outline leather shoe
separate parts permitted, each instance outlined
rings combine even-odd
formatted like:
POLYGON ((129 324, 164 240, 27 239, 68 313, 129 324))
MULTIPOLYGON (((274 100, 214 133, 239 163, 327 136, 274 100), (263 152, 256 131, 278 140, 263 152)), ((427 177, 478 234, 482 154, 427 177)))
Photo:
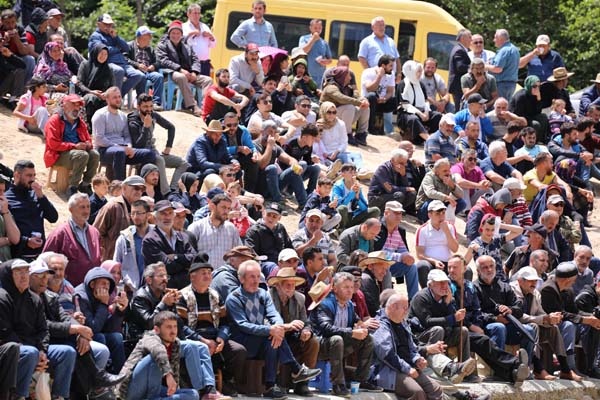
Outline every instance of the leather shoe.
POLYGON ((308 382, 304 381, 296 384, 294 389, 294 393, 300 396, 305 396, 303 397, 311 396, 311 392, 309 388, 308 382))
POLYGON ((94 383, 95 388, 111 387, 116 385, 120 383, 126 378, 125 374, 114 375, 109 373, 104 370, 100 370, 96 375, 94 383))

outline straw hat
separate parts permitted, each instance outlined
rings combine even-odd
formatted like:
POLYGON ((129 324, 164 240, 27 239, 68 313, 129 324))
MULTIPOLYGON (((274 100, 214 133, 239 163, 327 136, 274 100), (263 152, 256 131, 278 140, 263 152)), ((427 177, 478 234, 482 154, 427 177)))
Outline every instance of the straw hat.
POLYGON ((293 280, 296 287, 305 283, 305 279, 301 277, 296 276, 293 268, 283 268, 279 269, 276 275, 269 278, 267 282, 269 286, 273 286, 286 280, 293 280))
POLYGON ((377 251, 369 253, 367 258, 364 259, 359 262, 358 267, 364 269, 368 267, 369 265, 374 264, 381 263, 385 263, 388 267, 395 263, 394 261, 388 260, 386 256, 385 252, 380 250, 381 251, 377 251))
POLYGON ((310 311, 314 309, 328 296, 332 289, 332 284, 326 284, 323 282, 317 282, 309 291, 308 293, 311 298, 313 302, 309 306, 306 310, 310 311))

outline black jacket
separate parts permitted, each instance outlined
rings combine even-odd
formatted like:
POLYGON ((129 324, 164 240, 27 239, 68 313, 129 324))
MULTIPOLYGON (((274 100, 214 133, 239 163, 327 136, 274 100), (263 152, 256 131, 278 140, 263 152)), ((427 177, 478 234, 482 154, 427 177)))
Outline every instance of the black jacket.
POLYGON ((600 306, 600 297, 596 293, 595 288, 589 285, 586 285, 575 298, 575 302, 577 307, 580 312, 593 314, 595 307, 600 306))
POLYGON ((125 54, 128 64, 132 66, 138 70, 140 65, 136 60, 136 54, 141 51, 148 53, 148 58, 150 62, 150 65, 154 66, 156 72, 160 69, 160 65, 158 61, 154 50, 151 46, 141 49, 138 46, 135 40, 131 40, 133 41, 128 42, 128 50, 125 54))
POLYGON ((541 294, 542 308, 549 314, 553 312, 561 312, 564 320, 576 323, 581 323, 582 319, 575 302, 575 295, 571 289, 560 291, 559 290, 555 280, 555 276, 552 275, 545 281, 540 292, 541 294))
POLYGON ((267 261, 277 263, 279 252, 285 248, 293 248, 291 240, 284 226, 280 223, 277 224, 274 230, 272 230, 265 225, 261 219, 247 230, 245 241, 248 247, 250 247, 259 255, 267 256, 267 261))
POLYGON ((153 322, 155 315, 162 311, 171 311, 175 312, 175 306, 170 307, 161 301, 161 298, 156 298, 148 286, 145 285, 136 291, 131 301, 130 310, 128 317, 129 339, 138 339, 142 337, 145 331, 153 329, 154 324, 153 322))
POLYGON ((201 65, 194 52, 191 47, 182 40, 179 44, 181 46, 181 58, 176 47, 166 35, 158 44, 156 50, 156 56, 161 67, 175 71, 179 71, 183 68, 191 72, 198 74, 201 72, 201 65))
POLYGON ((490 286, 479 279, 473 283, 480 303, 484 324, 496 322, 496 316, 499 314, 496 310, 496 304, 508 306, 512 311, 512 315, 519 320, 523 314, 523 304, 516 296, 509 284, 500 280, 496 276, 490 286))
POLYGON ((43 304, 46 319, 50 336, 50 340, 54 343, 56 341, 62 342, 62 341, 72 335, 69 332, 71 325, 79 325, 79 323, 70 316, 61 306, 59 300, 59 295, 53 292, 46 290, 40 297, 43 304))
POLYGON ((523 88, 515 93, 510 101, 509 106, 509 110, 514 113, 525 118, 529 121, 535 116, 542 112, 542 103, 533 95, 529 93, 523 88))
POLYGON ((180 232, 173 231, 173 234, 177 237, 174 251, 167 239, 157 227, 153 227, 145 236, 142 243, 142 252, 146 265, 160 261, 165 264, 169 278, 169 287, 174 288, 181 289, 189 284, 189 280, 188 271, 192 261, 197 254, 190 242, 188 237, 180 232), (174 254, 174 259, 168 259, 170 254, 174 254))
POLYGON ((0 73, 4 76, 14 70, 19 69, 26 69, 26 64, 21 58, 14 54, 9 57, 5 57, 0 55, 0 73))
POLYGON ((20 293, 14 284, 11 267, 14 260, 8 260, 0 265, 0 283, 2 287, 0 290, 0 344, 10 342, 16 342, 34 347, 41 351, 47 352, 49 343, 49 333, 42 302, 38 295, 28 289, 20 293))
POLYGON ((145 128, 139 114, 139 110, 135 110, 127 115, 129 131, 131 138, 133 148, 148 149, 152 149, 156 150, 155 141, 153 134, 156 123, 167 131, 167 141, 165 147, 172 147, 173 145, 175 133, 175 126, 160 114, 152 111, 152 116, 153 122, 151 128, 145 128))
POLYGON ((448 84, 450 93, 461 93, 461 77, 468 72, 471 61, 466 50, 465 50, 463 46, 457 43, 452 49, 449 57, 450 61, 449 68, 448 84))
MULTIPOLYGON (((366 269, 362 272, 361 283, 361 289, 364 295, 368 311, 370 316, 375 317, 380 309, 380 305, 379 296, 383 290, 393 288, 391 280, 384 277, 383 282, 378 282, 370 270, 366 269)), ((389 272, 385 275, 389 275, 389 272)))
MULTIPOLYGON (((387 227, 384 218, 381 218, 380 223, 381 221, 381 229, 379 235, 375 238, 374 245, 374 251, 382 250, 386 242, 388 235, 387 227)), ((406 237, 406 230, 399 226, 397 229, 404 243, 408 250, 408 243, 406 237)))
POLYGON ((416 333, 422 332, 434 326, 440 326, 446 329, 448 335, 450 332, 450 328, 457 326, 454 316, 456 309, 453 301, 447 304, 444 301, 440 302, 435 301, 429 288, 426 287, 418 292, 413 298, 410 303, 409 317, 412 329, 416 333))

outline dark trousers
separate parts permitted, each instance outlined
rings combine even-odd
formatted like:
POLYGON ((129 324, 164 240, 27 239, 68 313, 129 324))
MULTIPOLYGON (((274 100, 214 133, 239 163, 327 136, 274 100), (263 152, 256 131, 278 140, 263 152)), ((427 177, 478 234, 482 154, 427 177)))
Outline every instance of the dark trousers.
POLYGON ((125 166, 141 164, 142 166, 149 163, 154 163, 156 159, 156 154, 154 150, 150 149, 133 149, 134 153, 133 157, 128 157, 125 153, 125 147, 121 146, 112 146, 107 148, 103 147, 98 148, 101 164, 109 164, 112 168, 112 176, 108 177, 110 179, 124 180, 126 176, 125 166))
MULTIPOLYGON (((297 363, 285 338, 278 348, 273 348, 269 337, 264 337, 261 344, 257 346, 256 345, 257 336, 243 336, 247 338, 249 343, 241 342, 247 348, 247 357, 251 359, 265 359, 265 369, 264 380, 267 387, 271 386, 276 383, 277 370, 279 364, 290 364, 297 367, 297 363), (252 343, 252 347, 248 345, 252 343)), ((243 371, 242 375, 246 375, 246 371, 243 371)))
POLYGON ((470 349, 481 357, 494 371, 495 375, 503 380, 509 381, 513 381, 512 372, 518 367, 519 362, 517 357, 498 348, 492 340, 486 335, 470 332, 469 333, 470 349))
POLYGON ((379 96, 375 93, 370 93, 367 95, 367 99, 369 102, 370 107, 369 114, 369 132, 375 132, 376 113, 389 113, 395 111, 397 104, 396 99, 393 95, 386 103, 378 103, 379 96))
POLYGON ((319 360, 329 360, 331 367, 331 382, 334 384, 344 384, 345 382, 343 363, 345 357, 355 352, 357 357, 358 363, 355 374, 354 380, 361 382, 366 381, 369 376, 373 350, 373 338, 369 335, 364 340, 350 339, 345 341, 341 336, 336 335, 326 338, 324 337, 320 339, 319 360))
POLYGON ((17 381, 17 369, 20 353, 20 347, 19 343, 13 342, 8 342, 0 345, 0 365, 2 366, 0 369, 0 400, 8 399, 9 391, 15 389, 17 381))
POLYGON ((434 380, 425 374, 420 372, 417 378, 413 378, 406 374, 398 372, 396 375, 396 380, 395 393, 400 398, 406 398, 412 400, 438 400, 443 398, 443 391, 441 386, 434 380))
POLYGON ((244 346, 232 340, 227 340, 221 353, 212 355, 213 370, 222 365, 223 381, 229 381, 233 378, 236 384, 244 381, 244 377, 246 373, 244 370, 244 364, 247 357, 247 352, 244 346))
POLYGON ((370 207, 375 207, 380 208, 382 215, 385 209, 385 205, 388 201, 392 201, 394 200, 400 202, 408 212, 415 212, 416 191, 406 192, 402 192, 398 191, 393 193, 386 193, 379 195, 370 196, 368 200, 370 207))

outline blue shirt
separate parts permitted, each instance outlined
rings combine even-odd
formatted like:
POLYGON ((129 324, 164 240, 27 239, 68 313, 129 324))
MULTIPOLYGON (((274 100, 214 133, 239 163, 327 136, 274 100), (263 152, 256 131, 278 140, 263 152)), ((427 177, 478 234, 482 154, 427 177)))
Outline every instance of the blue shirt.
POLYGON ((504 178, 509 178, 514 170, 515 170, 508 162, 504 162, 499 165, 495 165, 492 161, 490 157, 488 157, 481 161, 479 165, 482 170, 484 174, 490 171, 492 171, 498 174, 504 178))
POLYGON ((77 241, 82 247, 84 249, 88 256, 90 256, 90 252, 87 237, 88 224, 86 222, 83 228, 79 226, 71 219, 69 219, 69 223, 72 230, 77 241))
MULTIPOLYGON (((369 67, 373 67, 377 66, 380 57, 386 54, 391 56, 395 59, 399 58, 399 54, 394 42, 393 39, 386 35, 381 39, 377 38, 374 33, 365 38, 360 42, 358 56, 366 59, 369 67)), ((394 62, 394 72, 396 68, 396 64, 394 62)))
POLYGON ((278 47, 273 25, 264 19, 262 24, 257 24, 253 16, 252 18, 243 21, 233 33, 230 38, 232 42, 241 48, 245 48, 248 43, 253 43, 260 47, 261 46, 265 46, 278 47))
POLYGON ((519 50, 511 42, 507 42, 502 45, 494 58, 491 62, 492 65, 500 67, 503 69, 501 73, 492 73, 495 77, 497 82, 517 82, 518 78, 518 68, 520 57, 519 50))
POLYGON ((133 235, 134 243, 135 243, 136 257, 136 261, 139 273, 139 276, 142 277, 144 272, 145 264, 144 258, 142 252, 142 247, 143 237, 139 236, 136 231, 133 235))
POLYGON ((489 156, 488 149, 487 145, 481 140, 478 138, 472 147, 467 137, 463 137, 458 141, 457 145, 459 153, 462 158, 462 154, 469 149, 474 149, 477 153, 477 159, 482 160, 489 156))
MULTIPOLYGON (((310 75, 317 84, 319 88, 321 87, 323 75, 326 68, 317 62, 316 58, 320 56, 325 59, 331 59, 332 57, 331 51, 329 45, 323 38, 314 43, 307 55, 308 67, 308 71, 310 75)), ((303 47, 311 40, 312 34, 307 34, 300 37, 298 45, 299 47, 303 47)))
POLYGON ((76 144, 80 142, 77 130, 79 119, 76 119, 72 125, 67 119, 63 118, 62 118, 65 124, 63 136, 63 141, 76 144))
POLYGON ((562 58, 559 53, 551 49, 546 55, 541 58, 538 55, 534 56, 528 64, 528 68, 527 75, 535 75, 539 77, 542 82, 547 81, 548 77, 552 76, 553 70, 556 68, 565 66, 562 58))
POLYGON ((426 159, 426 164, 433 164, 432 158, 434 154, 438 154, 445 158, 449 158, 448 159, 452 165, 457 161, 456 157, 457 149, 452 138, 453 137, 445 137, 439 130, 434 133, 426 140, 424 148, 426 159))

